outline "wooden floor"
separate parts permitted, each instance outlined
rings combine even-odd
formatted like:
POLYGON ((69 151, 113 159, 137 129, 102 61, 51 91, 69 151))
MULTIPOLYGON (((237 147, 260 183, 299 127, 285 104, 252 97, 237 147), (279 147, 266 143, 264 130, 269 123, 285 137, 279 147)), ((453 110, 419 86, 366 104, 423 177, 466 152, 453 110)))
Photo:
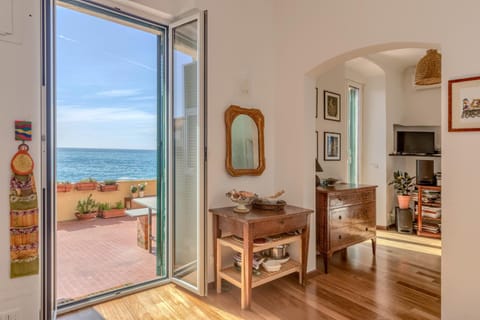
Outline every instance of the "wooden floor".
MULTIPOLYGON (((106 319, 296 319, 440 319, 440 267, 441 241, 379 231, 378 236, 377 257, 372 258, 370 242, 360 244, 348 249, 347 259, 343 260, 340 254, 334 255, 331 260, 329 274, 324 274, 322 270, 315 272, 308 280, 306 288, 299 286, 295 275, 289 276, 259 287, 253 290, 253 302, 251 310, 246 311, 240 310, 240 290, 226 283, 223 284, 224 290, 223 294, 217 294, 211 289, 208 297, 197 297, 173 284, 167 285, 98 305, 93 308, 106 319)), ((319 259, 318 266, 324 265, 319 259)))

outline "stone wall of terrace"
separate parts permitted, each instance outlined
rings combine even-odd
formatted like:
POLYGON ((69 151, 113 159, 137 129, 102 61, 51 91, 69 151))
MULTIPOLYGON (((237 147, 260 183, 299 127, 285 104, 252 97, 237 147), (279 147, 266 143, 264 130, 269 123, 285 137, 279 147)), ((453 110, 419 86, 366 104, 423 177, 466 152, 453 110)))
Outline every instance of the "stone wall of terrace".
POLYGON ((125 197, 131 196, 130 189, 130 185, 136 185, 147 182, 147 185, 145 191, 145 196, 157 195, 156 180, 128 180, 124 181, 118 181, 118 191, 100 191, 99 185, 96 190, 80 191, 76 190, 74 184, 71 191, 65 192, 57 192, 57 221, 62 221, 75 220, 75 209, 79 200, 85 200, 91 193, 93 199, 97 202, 103 203, 107 202, 112 206, 114 206, 116 202, 121 201, 123 205, 125 197))

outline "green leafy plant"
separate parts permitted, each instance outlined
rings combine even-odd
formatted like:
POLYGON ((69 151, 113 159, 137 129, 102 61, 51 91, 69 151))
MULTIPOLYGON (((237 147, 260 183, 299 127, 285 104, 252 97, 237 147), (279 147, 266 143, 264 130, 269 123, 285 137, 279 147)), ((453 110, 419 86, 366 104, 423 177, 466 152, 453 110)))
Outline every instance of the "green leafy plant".
POLYGON ((399 171, 394 171, 393 176, 394 177, 393 181, 389 182, 389 185, 394 185, 394 188, 397 194, 402 195, 410 195, 413 190, 414 190, 415 186, 415 177, 413 177, 409 176, 408 172, 404 172, 397 170, 399 171))
POLYGON ((104 184, 107 185, 114 185, 118 182, 114 179, 108 179, 104 181, 104 184))
POLYGON ((61 185, 67 185, 72 183, 69 181, 58 181, 58 184, 61 185))
POLYGON ((98 203, 98 207, 97 205, 99 211, 104 211, 109 210, 111 209, 110 205, 106 202, 104 203, 98 203))
POLYGON ((145 191, 147 184, 147 182, 142 183, 138 184, 138 190, 141 191, 145 191))
POLYGON ((115 204, 114 208, 117 209, 123 209, 124 207, 124 205, 122 201, 117 201, 115 204))
POLYGON ((136 193, 138 191, 138 187, 135 185, 131 185, 130 188, 130 192, 132 193, 136 193))
POLYGON ((84 200, 79 200, 77 203, 76 210, 78 213, 83 214, 92 213, 97 211, 98 205, 95 200, 92 199, 92 194, 91 194, 84 200))
POLYGON ((83 179, 78 182, 97 182, 97 180, 91 177, 89 177, 84 179, 83 179))

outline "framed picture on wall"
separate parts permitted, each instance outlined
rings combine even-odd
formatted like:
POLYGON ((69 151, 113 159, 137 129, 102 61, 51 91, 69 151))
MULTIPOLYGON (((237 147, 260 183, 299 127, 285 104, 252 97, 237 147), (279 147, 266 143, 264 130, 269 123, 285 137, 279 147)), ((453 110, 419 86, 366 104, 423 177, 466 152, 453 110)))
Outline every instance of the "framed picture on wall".
POLYGON ((339 121, 341 120, 341 98, 340 94, 328 91, 324 91, 324 119, 328 120, 339 121))
POLYGON ((324 132, 324 160, 327 161, 337 161, 341 160, 341 134, 339 133, 328 132, 324 132))
POLYGON ((463 131, 480 131, 480 76, 468 78, 449 80, 448 85, 448 132, 463 131))

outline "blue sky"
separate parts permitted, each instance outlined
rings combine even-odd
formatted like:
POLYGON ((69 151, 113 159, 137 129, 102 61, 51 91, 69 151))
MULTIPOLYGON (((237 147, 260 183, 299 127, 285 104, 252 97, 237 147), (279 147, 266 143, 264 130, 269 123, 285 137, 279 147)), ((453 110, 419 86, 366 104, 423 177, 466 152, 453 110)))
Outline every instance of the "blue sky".
POLYGON ((121 148, 130 149, 156 149, 157 67, 157 35, 142 31, 64 8, 57 7, 56 55, 57 107, 57 147, 68 147, 121 148))

